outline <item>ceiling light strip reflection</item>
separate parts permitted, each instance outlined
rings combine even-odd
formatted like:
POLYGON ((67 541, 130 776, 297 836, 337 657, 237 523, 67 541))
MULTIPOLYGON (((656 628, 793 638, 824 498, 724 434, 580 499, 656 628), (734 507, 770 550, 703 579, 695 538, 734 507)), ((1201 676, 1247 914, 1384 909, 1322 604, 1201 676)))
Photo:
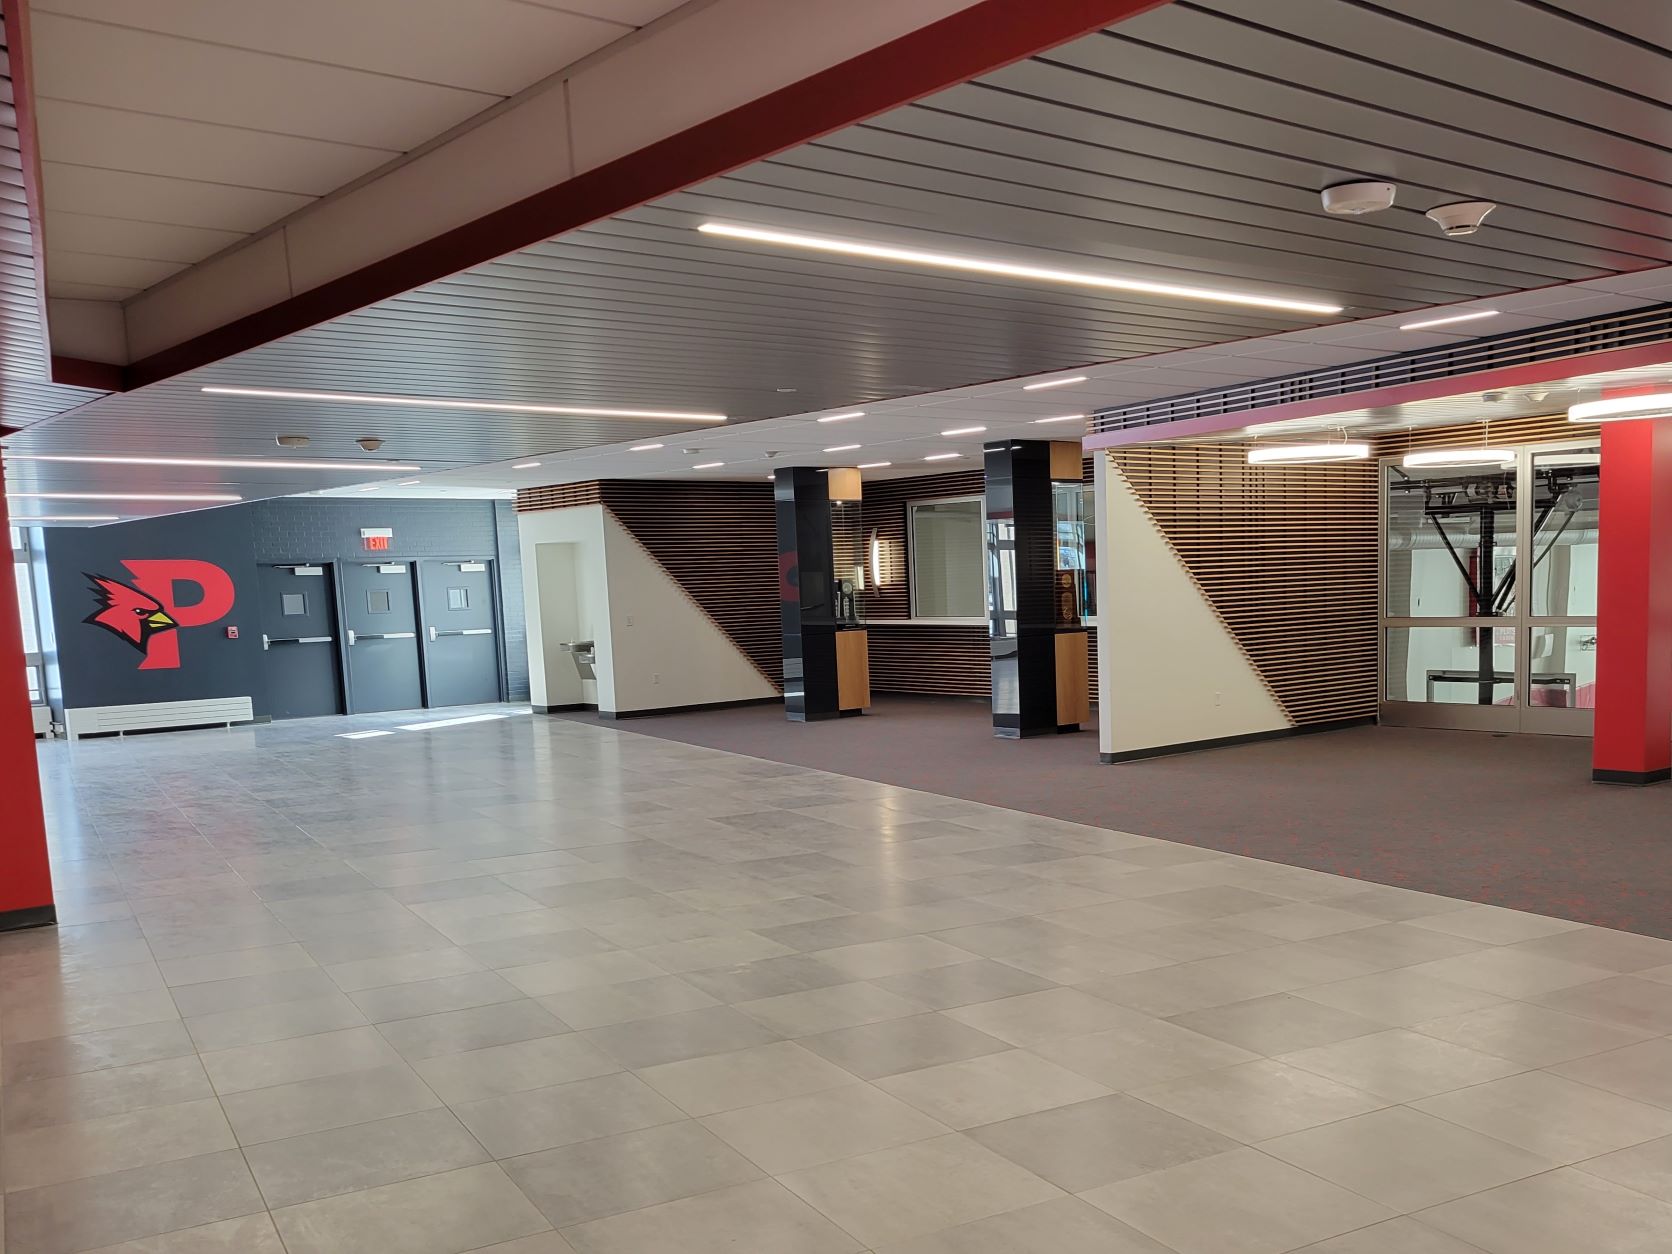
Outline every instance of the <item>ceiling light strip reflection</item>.
POLYGON ((696 227, 699 232, 722 237, 936 268, 1153 295, 1326 316, 1342 314, 1342 305, 1282 298, 1187 285, 1162 283, 1047 267, 1018 264, 926 250, 871 244, 817 235, 716 222, 705 222, 696 227))
POLYGON ((160 456, 88 454, 8 454, 5 459, 9 462, 31 462, 209 468, 369 472, 410 472, 422 470, 422 466, 414 463, 382 461, 342 461, 245 458, 207 458, 160 456))

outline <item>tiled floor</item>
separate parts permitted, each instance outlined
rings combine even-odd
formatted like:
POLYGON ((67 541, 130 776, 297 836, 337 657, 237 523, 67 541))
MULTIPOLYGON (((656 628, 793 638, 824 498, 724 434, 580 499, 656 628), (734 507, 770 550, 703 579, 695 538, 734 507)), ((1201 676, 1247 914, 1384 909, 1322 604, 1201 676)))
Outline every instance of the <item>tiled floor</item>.
POLYGON ((1658 1254, 1672 1247, 1672 943, 1374 885, 577 723, 517 716, 415 731, 378 717, 43 747, 64 927, 0 937, 0 1102, 5 1254, 463 1254, 853 1254, 1576 1254, 1658 1254))

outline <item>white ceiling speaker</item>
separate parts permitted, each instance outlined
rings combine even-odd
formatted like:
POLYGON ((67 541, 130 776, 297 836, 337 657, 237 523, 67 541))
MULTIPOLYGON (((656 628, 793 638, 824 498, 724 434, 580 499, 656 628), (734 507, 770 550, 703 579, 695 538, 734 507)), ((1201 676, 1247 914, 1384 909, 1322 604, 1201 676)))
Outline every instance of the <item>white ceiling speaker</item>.
POLYGON ((1394 204, 1397 188, 1391 182, 1365 181, 1341 184, 1325 188, 1321 193, 1323 206, 1326 212, 1336 215, 1354 216, 1386 210, 1394 204))
POLYGON ((374 452, 381 448, 384 442, 381 438, 373 436, 365 436, 356 438, 355 442, 363 451, 374 452))
POLYGON ((296 449, 306 447, 310 442, 310 436, 298 434, 280 434, 275 437, 275 442, 278 446, 289 449, 296 449))
POLYGON ((1436 207, 1428 211, 1425 216, 1436 223, 1447 237, 1457 238, 1472 235, 1478 231, 1486 218, 1497 206, 1495 202, 1480 200, 1458 202, 1436 207))

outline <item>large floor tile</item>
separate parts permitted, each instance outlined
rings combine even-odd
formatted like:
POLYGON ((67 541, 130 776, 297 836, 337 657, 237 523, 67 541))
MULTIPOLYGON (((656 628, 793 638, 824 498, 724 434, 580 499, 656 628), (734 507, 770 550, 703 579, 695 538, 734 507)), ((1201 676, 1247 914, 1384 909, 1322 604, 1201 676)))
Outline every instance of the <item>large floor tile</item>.
POLYGON ((1077 1192, 1237 1148, 1237 1141, 1133 1097, 1117 1095, 1061 1107, 971 1129, 969 1137, 1069 1192, 1077 1192))
POLYGON ((488 1162, 488 1155, 448 1110, 433 1110, 245 1147, 245 1157, 270 1208, 278 1208, 488 1162))
POLYGON ((201 1058, 216 1091, 223 1096, 254 1089, 399 1064, 400 1056, 374 1028, 368 1026, 210 1052, 201 1058))
POLYGON ((397 1249, 404 1254, 457 1254, 539 1232, 550 1225, 497 1165, 485 1164, 275 1210, 274 1217, 289 1254, 342 1254, 349 1250, 397 1249))
POLYGON ((704 1008, 719 1004, 719 1000, 680 977, 669 975, 615 984, 574 989, 541 997, 539 1002, 573 1030, 580 1031, 704 1008))
POLYGON ((1672 1135, 1577 1163, 1578 1169, 1672 1204, 1672 1135))
POLYGON ((686 1121, 601 1138, 505 1160, 503 1169, 556 1227, 567 1227, 740 1184, 761 1177, 760 1169, 698 1123, 686 1121))
POLYGON ((1109 1090, 1096 1082, 1027 1051, 1017 1049, 895 1075, 876 1081, 876 1085, 952 1128, 969 1128, 1108 1095, 1109 1090))
POLYGON ((870 1247, 900 1241, 1060 1196, 1060 1190, 962 1136, 950 1135, 846 1159, 782 1176, 784 1185, 870 1247))
POLYGON ((944 1012, 948 1017, 1013 1045, 1030 1045, 1057 1037, 1079 1036, 1112 1029, 1133 1020, 1134 1013, 1073 988, 1057 988, 954 1009, 944 1012))
POLYGON ((440 1098, 450 1104, 477 1100, 548 1087, 621 1070, 620 1064, 581 1036, 573 1033, 544 1037, 421 1060, 412 1064, 414 1069, 440 1098))
POLYGON ((1275 1060, 1261 1059, 1132 1090, 1137 1098, 1243 1142, 1251 1143, 1370 1112, 1386 1105, 1387 1101, 1362 1090, 1275 1060))
POLYGON ((1184 1013, 1169 1020, 1180 1027, 1268 1056, 1351 1038, 1381 1030, 1385 1025, 1343 1010, 1285 993, 1184 1013))
POLYGON ((37 1128, 4 1136, 5 1186, 7 1192, 30 1189, 233 1149, 237 1143, 218 1102, 211 1098, 151 1108, 77 1122, 37 1128))
POLYGON ((408 1066, 398 1064, 371 1070, 321 1077, 237 1093, 221 1099, 240 1144, 246 1146, 433 1109, 443 1104, 408 1066))
POLYGON ((1519 1064, 1401 1028, 1285 1054, 1280 1060, 1394 1101, 1408 1101, 1495 1079, 1524 1070, 1519 1064))
POLYGON ((1413 1024, 1414 1031, 1534 1067, 1547 1066, 1626 1046, 1650 1038, 1651 1031, 1598 1021, 1523 1002, 1508 1002, 1484 1009, 1413 1024))
POLYGON ((628 1068, 644 1068, 741 1049, 780 1040, 782 1034, 757 1019, 728 1006, 717 1006, 588 1030, 584 1037, 628 1068))
POLYGON ((747 1233, 748 1249, 785 1254, 858 1254, 863 1248, 858 1241, 775 1181, 762 1180, 666 1203, 565 1229, 564 1235, 578 1254, 739 1254, 739 1233, 747 1233))
POLYGON ((1545 1171, 1553 1165, 1553 1160, 1405 1107, 1393 1107, 1262 1142, 1260 1150, 1402 1212, 1414 1211, 1545 1171))
POLYGON ((5 1199, 7 1254, 70 1254, 265 1211, 263 1201, 240 1152, 231 1150, 8 1194, 5 1199))
POLYGON ((1611 1254, 1661 1254, 1672 1240, 1672 1205, 1568 1167, 1522 1180, 1420 1212, 1417 1218, 1493 1254, 1569 1254, 1582 1250, 1607 1251, 1611 1254))
POLYGON ((111 1116, 151 1107, 172 1105, 215 1095, 200 1059, 190 1056, 137 1063, 59 1077, 14 1083, 5 1088, 1 1108, 5 1133, 111 1116))
POLYGON ((639 1069, 639 1077, 691 1116, 701 1116, 856 1083, 854 1075, 794 1042, 784 1041, 639 1069))
POLYGON ((848 1086, 737 1109, 705 1118, 703 1124, 768 1173, 778 1175, 947 1133, 947 1126, 869 1084, 848 1086))
POLYGON ((452 1109, 495 1158, 506 1158, 571 1144, 598 1137, 680 1121, 686 1114, 632 1074, 618 1073, 533 1091, 460 1104, 452 1109))
POLYGON ((1257 1054, 1159 1019, 1140 1016, 1110 1031, 1040 1042, 1032 1051, 1113 1089, 1134 1089, 1148 1084, 1254 1060, 1257 1054))
POLYGON ((922 1011, 922 1006, 874 984, 860 981, 740 1003, 738 1009, 785 1037, 810 1036, 843 1028, 911 1015, 922 1011))
POLYGON ((802 1045, 857 1076, 872 1079, 1003 1051, 1011 1047, 1005 1042, 943 1014, 921 1014, 842 1029, 799 1040, 802 1045))
POLYGON ((1672 1134, 1672 1111, 1627 1098, 1547 1072, 1529 1072, 1427 1098, 1413 1104, 1419 1109, 1531 1151, 1553 1162, 1571 1163, 1672 1134))
POLYGON ((1392 1217, 1386 1207, 1252 1149, 1245 1148, 1097 1188, 1084 1195, 1088 1201, 1181 1254, 1279 1254, 1392 1217))
POLYGON ((1172 1254, 1165 1247, 1077 1198, 1059 1198, 966 1223, 931 1235, 879 1247, 875 1254, 1172 1254))

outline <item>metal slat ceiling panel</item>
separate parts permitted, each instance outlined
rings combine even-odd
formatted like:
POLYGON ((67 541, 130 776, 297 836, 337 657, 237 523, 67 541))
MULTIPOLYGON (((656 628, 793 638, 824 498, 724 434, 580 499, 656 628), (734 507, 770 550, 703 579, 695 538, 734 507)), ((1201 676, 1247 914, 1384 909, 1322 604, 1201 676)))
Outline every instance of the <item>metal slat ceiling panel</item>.
MULTIPOLYGON (((205 383, 724 411, 739 422, 877 402, 994 380, 1210 346, 1315 325, 1311 320, 1266 311, 961 274, 715 240, 693 230, 709 216, 1127 274, 1340 300, 1354 319, 1672 264, 1672 115, 1658 86, 1672 67, 1672 7, 1629 0, 1410 0, 1178 0, 1136 19, 577 232, 138 393, 98 401, 13 439, 22 450, 270 451, 278 431, 306 431, 322 456, 353 455, 353 437, 372 432, 389 440, 381 453, 444 469, 674 435, 681 424, 266 402, 202 396, 205 383), (1330 219, 1317 208, 1319 188, 1352 177, 1388 177, 1402 186, 1397 208, 1362 220, 1330 219), (1438 203, 1480 196, 1502 204, 1471 240, 1443 240, 1421 212, 1438 203)), ((108 483, 109 471, 32 467, 34 481, 108 483)), ((50 416, 50 405, 8 407, 13 422, 50 416)), ((1135 395, 1154 393, 1153 371, 1134 371, 1135 395)), ((1212 361, 1192 360, 1198 387, 1213 380, 1212 361)))

